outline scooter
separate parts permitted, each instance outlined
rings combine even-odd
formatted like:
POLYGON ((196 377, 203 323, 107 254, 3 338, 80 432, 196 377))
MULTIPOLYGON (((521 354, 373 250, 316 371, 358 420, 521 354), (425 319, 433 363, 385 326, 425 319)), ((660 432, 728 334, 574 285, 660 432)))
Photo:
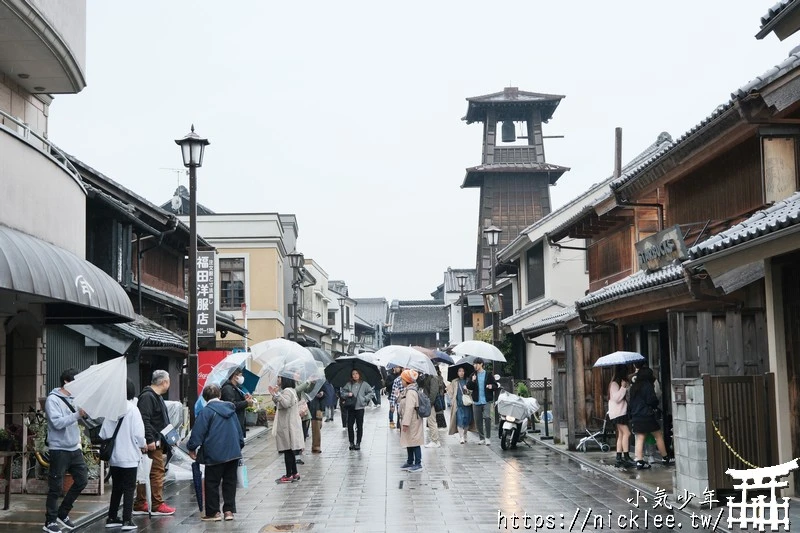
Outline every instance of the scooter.
POLYGON ((536 398, 525 398, 503 391, 499 395, 495 405, 500 421, 498 432, 502 450, 514 449, 520 441, 529 445, 525 439, 528 433, 528 419, 539 411, 540 407, 536 398))

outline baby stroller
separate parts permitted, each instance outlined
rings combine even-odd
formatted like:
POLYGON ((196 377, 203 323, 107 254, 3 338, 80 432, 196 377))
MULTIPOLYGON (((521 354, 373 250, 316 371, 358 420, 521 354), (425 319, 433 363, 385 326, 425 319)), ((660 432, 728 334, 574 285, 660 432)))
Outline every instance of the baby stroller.
POLYGON ((586 429, 587 436, 583 437, 579 442, 576 448, 579 451, 587 452, 587 444, 593 443, 599 447, 601 451, 606 452, 610 451, 610 446, 605 442, 606 438, 606 425, 608 422, 608 417, 604 417, 601 429, 593 432, 588 429, 586 429), (598 439, 599 435, 603 441, 602 444, 598 439))

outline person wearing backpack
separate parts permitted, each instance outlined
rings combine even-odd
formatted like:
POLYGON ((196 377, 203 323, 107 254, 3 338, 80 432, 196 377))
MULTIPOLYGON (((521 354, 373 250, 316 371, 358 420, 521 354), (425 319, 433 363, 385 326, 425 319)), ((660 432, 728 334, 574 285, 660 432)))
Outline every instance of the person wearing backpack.
POLYGON ((118 527, 125 531, 138 529, 132 520, 133 502, 136 486, 137 469, 143 452, 146 451, 146 443, 144 425, 140 413, 133 400, 135 396, 135 384, 127 378, 127 398, 128 402, 126 413, 118 420, 105 419, 99 435, 101 439, 114 439, 113 450, 109 461, 112 484, 112 489, 106 523, 106 528, 114 528, 118 527), (120 520, 118 512, 121 500, 123 504, 122 517, 120 520))
MULTIPOLYGON (((438 377, 434 375, 422 375, 419 380, 420 389, 423 391, 432 404, 435 404, 437 398, 440 390, 438 377)), ((435 414, 431 413, 426 419, 429 438, 429 442, 424 446, 428 448, 437 448, 441 447, 438 425, 435 414)))
POLYGON ((411 472, 417 472, 422 470, 421 457, 421 448, 424 443, 424 422, 418 411, 420 400, 419 389, 417 383, 418 373, 411 369, 405 369, 400 376, 404 386, 398 399, 398 410, 401 427, 400 436, 400 445, 407 448, 407 461, 400 468, 411 472))
POLYGON ((471 396, 473 400, 473 417, 477 426, 480 437, 479 444, 489 445, 491 432, 491 410, 497 386, 497 382, 493 376, 484 370, 484 361, 480 358, 476 358, 473 362, 475 371, 467 382, 466 386, 471 392, 471 396))

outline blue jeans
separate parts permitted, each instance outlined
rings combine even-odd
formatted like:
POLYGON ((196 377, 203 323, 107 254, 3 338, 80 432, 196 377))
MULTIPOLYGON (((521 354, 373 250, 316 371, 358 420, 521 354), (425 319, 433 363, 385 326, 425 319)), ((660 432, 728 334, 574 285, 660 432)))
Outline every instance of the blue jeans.
POLYGON ((407 464, 417 465, 421 464, 421 446, 415 446, 411 447, 407 447, 407 464))
POLYGON ((374 388, 373 386, 374 397, 373 402, 376 406, 380 406, 381 404, 381 395, 380 391, 381 389, 379 387, 375 386, 374 388))
POLYGON ((75 501, 87 484, 88 478, 88 471, 81 449, 73 451, 50 450, 50 463, 48 475, 48 482, 49 488, 46 500, 46 524, 56 522, 57 518, 63 518, 68 516, 75 501), (73 478, 73 484, 67 492, 60 506, 57 504, 63 488, 63 477, 65 472, 69 472, 73 478))

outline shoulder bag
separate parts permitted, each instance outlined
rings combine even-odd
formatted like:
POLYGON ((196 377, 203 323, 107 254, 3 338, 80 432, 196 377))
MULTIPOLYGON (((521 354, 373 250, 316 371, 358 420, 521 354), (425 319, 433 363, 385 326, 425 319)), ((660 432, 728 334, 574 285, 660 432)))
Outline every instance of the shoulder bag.
POLYGON ((104 439, 100 444, 98 455, 101 461, 109 462, 113 453, 115 442, 117 436, 124 416, 123 415, 118 421, 112 437, 108 439, 104 439))

